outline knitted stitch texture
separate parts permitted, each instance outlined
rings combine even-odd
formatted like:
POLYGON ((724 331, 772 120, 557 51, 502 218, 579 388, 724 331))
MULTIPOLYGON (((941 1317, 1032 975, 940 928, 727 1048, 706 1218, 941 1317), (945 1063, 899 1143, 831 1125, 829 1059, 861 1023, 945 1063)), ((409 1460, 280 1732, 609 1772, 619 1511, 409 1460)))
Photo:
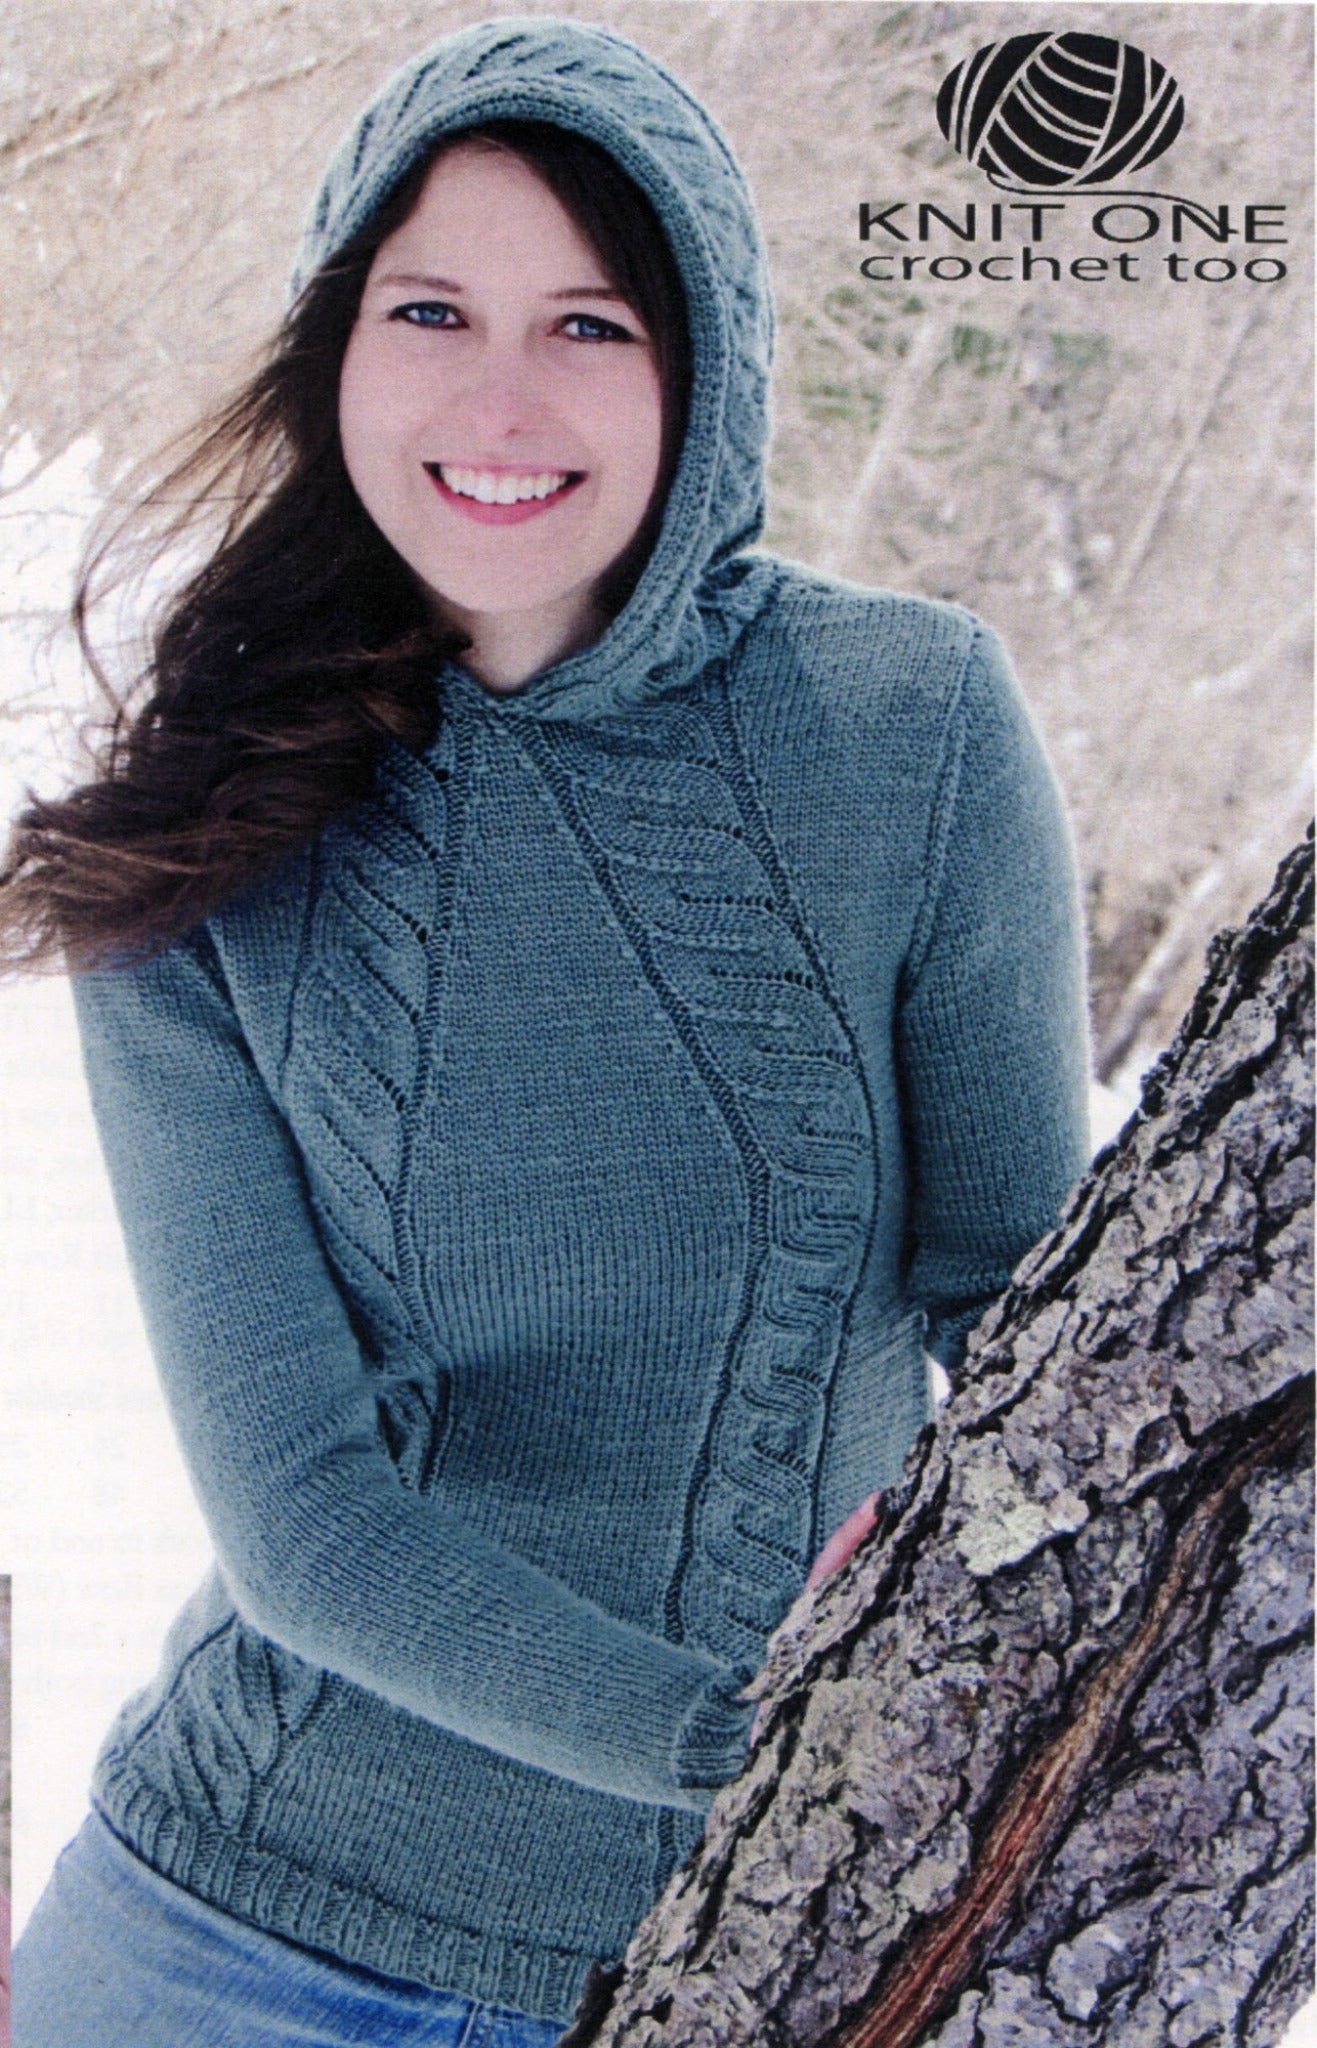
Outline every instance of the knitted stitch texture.
POLYGON ((770 319, 758 238, 741 179, 713 125, 661 68, 611 32, 543 19, 465 31, 400 74, 331 165, 303 264, 332 254, 433 134, 501 113, 562 120, 608 146, 659 207, 691 300, 695 377, 690 429, 656 550, 629 605, 597 644, 499 698, 454 665, 440 675, 441 725, 426 754, 388 747, 369 804, 158 960, 77 980, 87 1070, 129 1249, 172 1412, 216 1546, 217 1567, 177 1621, 156 1682, 126 1706, 99 1759, 93 1796, 115 1831, 156 1869, 227 1912, 346 1960, 548 2017, 567 2017, 591 1959, 616 1955, 743 1756, 750 1711, 736 1696, 830 1529, 899 1465, 926 1412, 924 1342, 950 1356, 1083 1167, 1086 1054, 1074 868, 1056 789, 1000 648, 967 613, 833 581, 740 548, 758 530, 770 319))

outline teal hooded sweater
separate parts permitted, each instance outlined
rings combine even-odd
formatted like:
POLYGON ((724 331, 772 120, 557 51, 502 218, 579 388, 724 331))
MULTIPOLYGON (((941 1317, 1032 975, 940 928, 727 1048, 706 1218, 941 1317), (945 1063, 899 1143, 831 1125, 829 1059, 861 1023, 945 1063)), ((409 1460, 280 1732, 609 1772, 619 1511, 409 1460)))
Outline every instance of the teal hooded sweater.
POLYGON ((436 677, 441 722, 424 755, 388 746, 369 803, 154 961, 80 976, 75 987, 95 1108, 152 1342, 218 1563, 176 1623, 156 1682, 126 1706, 99 1756, 93 1799, 117 1835, 158 1871, 229 1914, 359 1965, 554 2018, 569 2015, 591 1960, 617 1955, 744 1755, 751 1710, 738 1696, 824 1538, 873 1487, 891 1484, 927 1411, 925 1346, 949 1358, 1083 1167, 1086 1052, 1074 869, 1063 814, 1031 721, 993 635, 963 611, 838 582, 746 549, 760 531, 771 313, 760 239, 742 176, 710 118, 656 62, 608 30, 546 19, 486 24, 442 42, 388 85, 332 162, 299 261, 302 276, 335 252, 437 135, 498 115, 542 118, 594 137, 653 199, 688 294, 694 370, 689 426, 656 548, 630 602, 596 644, 498 698, 455 664, 436 677))

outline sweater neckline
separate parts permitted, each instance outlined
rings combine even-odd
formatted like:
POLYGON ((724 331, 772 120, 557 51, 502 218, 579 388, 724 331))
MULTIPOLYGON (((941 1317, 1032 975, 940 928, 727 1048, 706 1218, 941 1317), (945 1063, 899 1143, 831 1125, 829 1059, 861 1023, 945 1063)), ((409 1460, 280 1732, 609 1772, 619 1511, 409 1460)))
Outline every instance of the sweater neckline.
POLYGON ((492 718, 590 724, 607 720, 687 687, 715 661, 725 658, 777 587, 781 566, 767 553, 748 550, 711 571, 661 634, 655 631, 647 607, 632 600, 596 641, 534 675, 516 691, 492 691, 457 660, 449 659, 439 672, 439 686, 451 698, 479 708, 492 718))

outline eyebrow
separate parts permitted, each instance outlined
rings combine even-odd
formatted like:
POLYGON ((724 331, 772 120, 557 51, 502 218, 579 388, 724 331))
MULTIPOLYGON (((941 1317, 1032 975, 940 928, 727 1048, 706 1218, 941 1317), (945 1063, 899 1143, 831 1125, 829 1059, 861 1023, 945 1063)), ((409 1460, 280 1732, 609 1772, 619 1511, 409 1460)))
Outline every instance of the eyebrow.
MULTIPOLYGON (((372 281, 376 287, 391 287, 402 286, 417 287, 461 295, 465 289, 458 281, 431 274, 404 272, 388 272, 372 281)), ((599 284, 583 284, 545 294, 550 300, 557 301, 590 298, 623 304, 629 303, 623 294, 610 286, 599 284)))

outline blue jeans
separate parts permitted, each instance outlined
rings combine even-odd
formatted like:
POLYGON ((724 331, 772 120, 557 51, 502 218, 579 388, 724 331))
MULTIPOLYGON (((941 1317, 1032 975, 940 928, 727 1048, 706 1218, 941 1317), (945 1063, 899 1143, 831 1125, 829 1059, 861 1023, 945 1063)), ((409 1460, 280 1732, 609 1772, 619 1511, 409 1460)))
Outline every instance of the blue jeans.
POLYGON ((345 2048, 378 2043, 380 2048, 551 2048, 563 2026, 343 1964, 272 1937, 199 1901, 145 1866, 94 1813, 61 1856, 14 1955, 13 2048, 345 2048))

